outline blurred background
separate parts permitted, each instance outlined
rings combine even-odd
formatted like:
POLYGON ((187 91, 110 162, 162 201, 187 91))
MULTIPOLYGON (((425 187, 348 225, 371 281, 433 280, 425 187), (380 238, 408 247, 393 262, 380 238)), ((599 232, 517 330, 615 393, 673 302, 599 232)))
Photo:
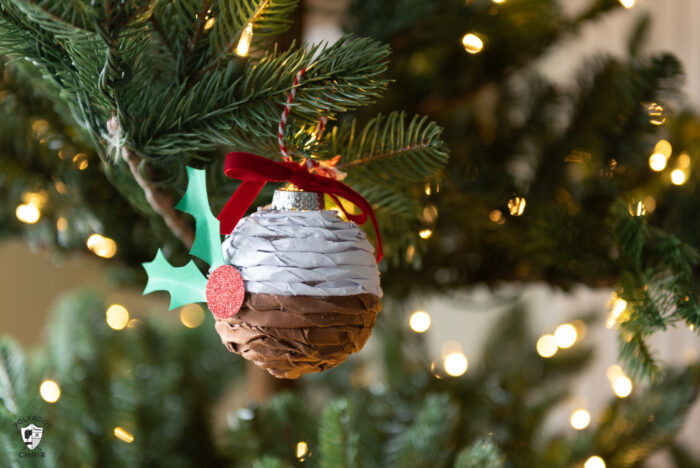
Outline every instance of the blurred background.
MULTIPOLYGON (((394 462, 409 453, 390 434, 414 427, 416 410, 438 391, 462 405, 462 421, 453 423, 466 440, 448 443, 436 435, 422 435, 446 446, 434 459, 452 462, 461 443, 492 439, 509 466, 581 466, 601 468, 589 459, 598 452, 609 466, 699 467, 700 404, 693 401, 697 386, 671 410, 662 406, 677 397, 663 386, 652 403, 641 395, 656 388, 620 361, 616 319, 626 306, 616 294, 617 267, 611 267, 604 233, 594 228, 606 222, 598 208, 610 192, 603 183, 583 184, 592 177, 577 170, 575 158, 596 161, 627 178, 617 189, 630 204, 639 199, 648 217, 658 216, 659 225, 680 230, 680 238, 697 246, 694 173, 700 105, 700 3, 693 0, 623 0, 619 2, 495 0, 461 0, 462 14, 455 2, 304 0, 291 35, 308 42, 335 41, 348 31, 391 44, 391 90, 373 109, 398 108, 427 114, 445 128, 445 138, 453 154, 446 179, 424 187, 428 204, 417 237, 393 252, 401 261, 385 267, 382 276, 387 295, 380 321, 366 348, 337 369, 285 387, 308 405, 310 415, 321 413, 323 403, 355 391, 366 393, 356 411, 387 418, 376 425, 384 444, 397 446, 394 462), (561 231, 568 228, 551 224, 536 200, 549 197, 573 217, 586 209, 592 216, 564 241, 540 225, 561 231), (554 155, 569 165, 544 175, 532 160, 554 155), (371 398, 383 398, 406 411, 399 415, 375 408, 371 398), (673 147, 656 168, 650 157, 658 152, 661 139, 673 147), (666 410, 680 416, 652 429, 654 417, 666 410), (681 66, 648 58, 671 53, 681 66), (563 256, 573 251, 583 253, 571 262, 563 256), (638 408, 618 407, 637 398, 638 408), (641 117, 647 128, 628 123, 641 117), (681 170, 683 181, 673 180, 675 170, 681 170)), ((193 305, 168 312, 166 295, 141 296, 144 282, 137 263, 153 256, 150 239, 139 251, 121 256, 148 231, 121 243, 120 230, 130 231, 130 217, 100 206, 88 216, 61 214, 49 231, 17 211, 17 193, 43 193, 27 186, 4 193, 4 237, 0 247, 1 334, 10 336, 29 352, 47 342, 57 319, 89 322, 88 331, 101 326, 94 345, 123 355, 135 374, 152 377, 166 339, 192 340, 203 357, 223 360, 195 379, 210 379, 212 407, 202 409, 211 420, 212 440, 227 448, 201 466, 236 461, 242 466, 267 452, 289 463, 313 463, 317 443, 299 438, 279 449, 269 441, 275 429, 289 423, 263 412, 270 397, 286 390, 275 383, 259 383, 238 357, 222 355, 209 312, 193 305), (153 339, 151 367, 127 357, 128 340, 116 345, 114 335, 139 332, 139 321, 156 320, 165 332, 140 332, 139 340, 153 339), (61 226, 62 220, 82 226, 74 231, 61 226), (60 240, 73 231, 77 239, 60 240)), ((700 341, 692 327, 680 323, 648 340, 657 361, 673 368, 691 367, 697 363, 700 341)), ((41 141, 52 118, 39 115, 39 104, 28 112, 32 135, 41 141)), ((71 154, 85 154, 91 165, 93 183, 106 184, 89 152, 74 146, 71 154)), ((110 440, 108 448, 123 456, 124 437, 94 430, 110 440)), ((192 416, 185 403, 173 400, 170 412, 192 416)), ((103 390, 118 393, 122 384, 101 382, 103 390)), ((192 418, 182 431, 196 431, 197 418, 192 418)), ((130 438, 144 427, 123 427, 130 438)), ((286 402, 273 399, 279 411, 286 402)))

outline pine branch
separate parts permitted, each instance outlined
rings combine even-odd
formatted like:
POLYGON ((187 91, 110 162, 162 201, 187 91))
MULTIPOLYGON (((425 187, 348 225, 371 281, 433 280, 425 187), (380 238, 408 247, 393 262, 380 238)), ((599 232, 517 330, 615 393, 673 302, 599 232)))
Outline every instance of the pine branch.
POLYGON ((324 411, 320 421, 318 438, 320 449, 320 464, 325 467, 332 468, 358 467, 359 436, 351 427, 352 416, 349 401, 345 399, 340 399, 329 404, 324 411))
POLYGON ((336 127, 326 138, 324 145, 328 154, 342 154, 342 160, 338 167, 342 170, 352 170, 353 178, 385 184, 397 185, 406 182, 424 181, 436 177, 438 172, 444 167, 448 158, 448 151, 441 138, 442 128, 425 117, 414 116, 407 125, 404 112, 393 112, 385 118, 380 115, 369 121, 360 132, 356 132, 356 122, 336 127))
POLYGON ((459 410, 456 404, 450 401, 449 395, 445 394, 428 395, 412 423, 399 437, 395 442, 394 453, 396 466, 407 466, 428 468, 442 465, 446 459, 449 452, 448 448, 451 442, 452 432, 456 427, 459 410))
POLYGON ((504 465, 504 458, 498 448, 491 439, 480 439, 472 444, 471 446, 464 449, 458 454, 454 466, 456 468, 502 468, 504 465))
POLYGON ((140 169, 142 160, 132 152, 124 149, 124 158, 127 162, 132 175, 142 189, 146 199, 153 210, 160 215, 171 230, 182 242, 190 250, 195 240, 195 234, 192 228, 189 224, 180 214, 176 212, 174 203, 171 195, 166 193, 152 184, 146 181, 141 175, 140 169))
POLYGON ((19 400, 26 392, 28 378, 24 354, 17 344, 7 339, 0 340, 0 399, 9 412, 16 415, 22 407, 19 400))

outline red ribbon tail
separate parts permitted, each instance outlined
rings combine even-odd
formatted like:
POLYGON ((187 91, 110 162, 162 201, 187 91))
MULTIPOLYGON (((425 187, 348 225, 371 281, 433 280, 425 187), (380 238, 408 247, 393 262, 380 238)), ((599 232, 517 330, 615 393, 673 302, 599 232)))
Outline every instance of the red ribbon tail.
POLYGON ((242 182, 238 188, 230 198, 217 218, 220 222, 220 232, 223 236, 231 233, 239 221, 244 215, 266 183, 265 181, 246 180, 242 182))

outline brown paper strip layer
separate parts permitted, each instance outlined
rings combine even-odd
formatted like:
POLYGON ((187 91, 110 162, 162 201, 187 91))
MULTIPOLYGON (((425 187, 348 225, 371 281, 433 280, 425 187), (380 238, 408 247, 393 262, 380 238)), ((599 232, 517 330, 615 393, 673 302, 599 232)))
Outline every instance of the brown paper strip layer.
POLYGON ((276 377, 285 378, 296 378, 307 373, 320 371, 339 365, 350 353, 359 352, 369 337, 381 307, 380 297, 369 294, 324 297, 310 296, 286 296, 248 293, 245 298, 242 308, 233 318, 216 321, 216 329, 227 348, 262 367, 276 377))

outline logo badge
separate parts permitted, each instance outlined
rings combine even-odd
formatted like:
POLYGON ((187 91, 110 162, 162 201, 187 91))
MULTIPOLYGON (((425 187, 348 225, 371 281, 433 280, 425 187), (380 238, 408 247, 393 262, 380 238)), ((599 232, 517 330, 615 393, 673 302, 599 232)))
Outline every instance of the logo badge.
POLYGON ((41 441, 43 433, 43 428, 38 427, 33 424, 27 426, 20 429, 20 432, 23 440, 28 449, 33 450, 38 446, 41 441))

